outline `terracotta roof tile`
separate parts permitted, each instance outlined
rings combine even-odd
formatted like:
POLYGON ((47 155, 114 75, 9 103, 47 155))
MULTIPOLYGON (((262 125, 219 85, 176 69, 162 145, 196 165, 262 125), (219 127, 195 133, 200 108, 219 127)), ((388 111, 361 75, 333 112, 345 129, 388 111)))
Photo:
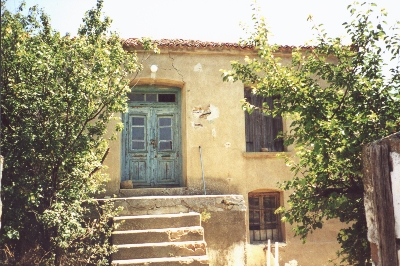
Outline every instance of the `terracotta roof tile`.
MULTIPOLYGON (((196 40, 171 39, 162 39, 160 40, 155 40, 155 43, 161 48, 165 47, 174 48, 187 48, 220 49, 234 49, 247 50, 251 50, 255 47, 251 45, 239 45, 238 43, 216 42, 208 42, 196 40)), ((136 38, 130 38, 123 41, 124 48, 140 48, 141 46, 140 39, 136 38)), ((296 47, 295 46, 283 45, 279 47, 279 51, 284 52, 289 52, 296 47)), ((306 46, 301 47, 305 49, 309 49, 312 47, 306 46)))

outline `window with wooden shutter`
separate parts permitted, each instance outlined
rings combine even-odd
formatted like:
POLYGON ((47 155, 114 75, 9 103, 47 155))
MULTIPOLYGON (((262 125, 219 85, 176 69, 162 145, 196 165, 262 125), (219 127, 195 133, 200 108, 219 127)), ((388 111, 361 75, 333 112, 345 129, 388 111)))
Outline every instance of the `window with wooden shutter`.
MULTIPOLYGON (((283 130, 282 117, 280 116, 272 117, 272 115, 266 115, 262 112, 258 110, 254 110, 252 114, 245 112, 245 118, 246 152, 258 152, 262 151, 279 152, 284 150, 283 140, 277 136, 283 130)), ((250 88, 245 88, 245 97, 250 104, 260 107, 263 106, 264 102, 268 104, 269 108, 273 110, 273 97, 264 97, 253 94, 250 88)))

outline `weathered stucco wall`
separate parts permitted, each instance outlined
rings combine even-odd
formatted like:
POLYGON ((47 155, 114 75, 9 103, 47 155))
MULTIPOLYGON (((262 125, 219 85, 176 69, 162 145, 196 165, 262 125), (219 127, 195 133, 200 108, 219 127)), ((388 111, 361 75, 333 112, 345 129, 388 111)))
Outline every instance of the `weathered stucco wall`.
MULTIPOLYGON (((328 261, 330 259, 336 259, 336 254, 334 253, 340 249, 340 245, 335 241, 339 230, 344 226, 335 220, 331 220, 329 221, 325 221, 324 227, 322 231, 318 231, 312 234, 307 239, 307 241, 304 245, 299 238, 294 238, 290 225, 286 224, 286 241, 279 244, 279 265, 283 266, 291 261, 295 260, 298 266, 328 266, 333 264, 328 261)), ((255 266, 266 265, 266 244, 260 244, 256 245, 252 244, 247 244, 247 266, 255 266)), ((274 248, 271 249, 271 258, 274 256, 275 252, 274 248)), ((337 260, 335 262, 337 263, 341 260, 337 260)))
MULTIPOLYGON (((250 55, 252 51, 237 49, 216 49, 212 50, 190 48, 162 48, 160 55, 151 55, 144 63, 144 71, 130 83, 132 84, 169 86, 181 88, 182 151, 183 181, 185 190, 174 191, 180 194, 204 194, 200 160, 199 145, 202 149, 204 172, 208 195, 227 194, 240 194, 247 203, 249 192, 262 189, 277 189, 277 182, 291 179, 292 175, 282 159, 276 158, 276 153, 266 152, 246 153, 244 113, 241 108, 240 100, 244 98, 244 85, 239 82, 222 82, 220 69, 230 69, 230 61, 243 59, 245 55, 250 55), (150 65, 158 65, 158 72, 152 74, 150 70, 150 65)), ((307 244, 303 245, 298 239, 294 239, 290 228, 286 225, 284 238, 286 246, 282 248, 282 263, 295 259, 301 265, 322 265, 330 259, 335 258, 335 252, 338 248, 336 241, 336 230, 339 225, 329 223, 326 230, 318 231, 313 234, 307 244), (310 264, 310 259, 319 263, 310 264)), ((135 192, 125 191, 121 194, 120 188, 121 168, 121 141, 119 136, 117 141, 112 142, 110 153, 106 161, 111 179, 106 188, 109 196, 114 195, 135 195, 135 192)), ((265 262, 265 257, 260 257, 259 247, 252 245, 247 256, 254 265, 265 262)), ((282 53, 283 63, 290 61, 290 53, 282 53)), ((248 222, 246 218, 242 231, 247 237, 248 233, 248 222)), ((286 147, 286 155, 295 156, 292 147, 286 147)), ((232 231, 232 224, 226 223, 226 234, 232 231)), ((235 254, 235 250, 228 249, 223 253, 235 254)), ((284 130, 288 129, 289 121, 284 121, 284 130)), ((286 202, 288 195, 284 193, 282 201, 286 202)), ((223 242, 224 237, 221 233, 218 239, 223 242)), ((153 190, 156 195, 162 190, 153 190)), ((220 216, 214 214, 215 219, 220 216)))
MULTIPOLYGON (((222 82, 220 69, 229 69, 231 60, 242 58, 246 53, 199 52, 183 53, 173 51, 150 56, 144 63, 144 70, 131 84, 171 86, 180 87, 182 96, 182 141, 183 173, 184 183, 191 194, 203 194, 202 175, 200 163, 199 145, 202 149, 204 170, 207 183, 207 194, 236 193, 246 195, 251 189, 276 187, 277 181, 289 178, 290 174, 282 159, 276 159, 275 154, 263 152, 255 153, 245 153, 245 128, 244 113, 241 108, 240 100, 244 98, 244 85, 239 82, 222 82), (159 66, 154 78, 151 78, 150 66, 154 64, 159 66), (258 167, 262 164, 266 167, 258 167)), ((108 166, 111 180, 106 188, 109 195, 119 193, 119 182, 121 174, 121 143, 119 135, 119 140, 112 142, 110 153, 106 162, 108 166)), ((292 152, 290 146, 287 151, 292 152)), ((288 127, 287 122, 283 128, 288 127)), ((110 129, 115 125, 110 125, 110 129)))

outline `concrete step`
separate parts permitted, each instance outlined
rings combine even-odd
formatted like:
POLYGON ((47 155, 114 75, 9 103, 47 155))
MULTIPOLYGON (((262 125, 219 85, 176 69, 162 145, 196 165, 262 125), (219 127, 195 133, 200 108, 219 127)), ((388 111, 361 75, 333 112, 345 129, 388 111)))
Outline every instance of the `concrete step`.
POLYGON ((135 197, 158 196, 165 196, 188 195, 188 189, 185 187, 172 187, 170 188, 145 188, 125 189, 121 189, 120 188, 118 197, 120 198, 135 197))
POLYGON ((115 207, 122 207, 123 209, 119 215, 122 216, 145 215, 157 214, 178 213, 198 212, 200 213, 205 210, 209 212, 218 212, 226 210, 244 212, 246 211, 246 205, 242 196, 234 195, 184 195, 178 196, 142 196, 121 198, 105 199, 100 199, 97 201, 112 201, 115 207))
POLYGON ((118 251, 112 255, 112 260, 125 260, 134 259, 157 258, 179 257, 198 256, 202 256, 206 255, 206 245, 205 241, 186 241, 184 242, 172 242, 152 243, 130 244, 116 245, 118 251))
POLYGON ((188 257, 175 257, 159 258, 141 259, 119 260, 115 260, 112 262, 112 266, 183 266, 181 265, 190 266, 208 266, 209 264, 207 256, 192 256, 188 257))
POLYGON ((189 213, 169 214, 149 215, 123 216, 114 217, 114 223, 121 223, 117 229, 118 231, 131 230, 159 229, 166 228, 188 227, 193 226, 198 226, 201 224, 200 219, 200 213, 191 212, 189 213))
POLYGON ((182 198, 179 196, 135 196, 137 197, 118 198, 114 200, 115 207, 123 207, 123 209, 119 215, 123 216, 142 215, 157 214, 180 213, 186 213, 190 212, 190 209, 182 203, 189 196, 181 196, 185 198, 182 198))
POLYGON ((155 229, 137 230, 115 231, 112 234, 112 242, 114 245, 125 244, 154 243, 161 242, 171 242, 194 241, 200 241, 204 240, 204 229, 200 226, 193 226, 191 227, 171 228, 155 229))

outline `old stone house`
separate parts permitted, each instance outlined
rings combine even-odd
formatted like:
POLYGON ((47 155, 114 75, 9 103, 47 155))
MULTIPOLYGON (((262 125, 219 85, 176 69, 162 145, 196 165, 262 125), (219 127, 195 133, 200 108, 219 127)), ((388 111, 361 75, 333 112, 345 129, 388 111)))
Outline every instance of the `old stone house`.
MULTIPOLYGON (((161 53, 156 55, 144 51, 135 38, 124 41, 125 50, 137 51, 139 59, 143 59, 144 71, 131 79, 132 91, 129 95, 129 107, 127 113, 120 115, 125 129, 111 145, 111 150, 106 162, 111 179, 106 188, 108 196, 116 195, 121 205, 128 209, 140 210, 142 214, 157 213, 157 209, 168 206, 167 199, 160 196, 168 196, 174 206, 181 205, 190 211, 203 212, 203 225, 210 265, 265 265, 265 244, 268 238, 273 242, 279 242, 280 266, 294 259, 301 265, 328 265, 328 259, 335 259, 335 252, 339 247, 336 241, 338 223, 328 222, 323 229, 311 235, 306 244, 294 237, 290 225, 282 223, 273 210, 287 203, 288 194, 276 188, 279 181, 291 179, 292 175, 282 159, 275 157, 281 152, 294 157, 293 147, 284 147, 282 141, 276 139, 277 132, 288 130, 289 122, 279 118, 271 118, 255 112, 251 116, 242 110, 240 100, 246 97, 255 104, 270 100, 255 96, 240 82, 223 82, 220 69, 230 69, 230 60, 241 60, 246 56, 255 56, 252 47, 241 47, 236 44, 178 40, 162 40, 157 42, 161 53), (131 204, 128 199, 141 199, 131 204)), ((282 46, 276 54, 289 63, 292 47, 282 46)))

